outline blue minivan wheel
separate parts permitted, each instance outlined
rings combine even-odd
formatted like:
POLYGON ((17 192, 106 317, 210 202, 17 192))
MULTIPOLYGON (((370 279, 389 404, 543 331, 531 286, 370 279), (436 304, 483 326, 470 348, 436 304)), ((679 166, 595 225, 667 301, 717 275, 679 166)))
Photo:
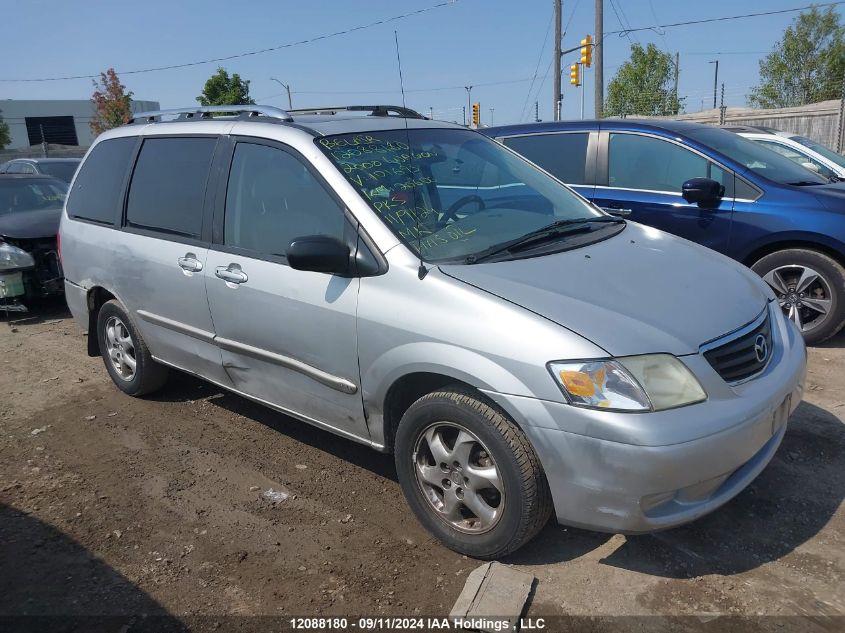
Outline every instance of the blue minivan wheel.
POLYGON ((807 344, 817 344, 837 334, 845 324, 845 270, 836 260, 825 254, 811 249, 792 248, 771 253, 753 264, 752 269, 763 278, 776 294, 778 302, 784 313, 799 327, 807 344))

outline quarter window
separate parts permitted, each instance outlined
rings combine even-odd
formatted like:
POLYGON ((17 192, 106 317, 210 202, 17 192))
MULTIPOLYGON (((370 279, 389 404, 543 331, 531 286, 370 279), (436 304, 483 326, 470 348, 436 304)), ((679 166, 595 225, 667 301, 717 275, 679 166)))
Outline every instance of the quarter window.
POLYGON ((514 137, 504 139, 504 144, 527 158, 556 177, 564 183, 578 185, 586 183, 585 172, 585 165, 589 133, 564 133, 562 134, 543 134, 514 137))
POLYGON ((224 241, 227 246, 245 249, 262 255, 284 257, 290 244, 295 238, 310 235, 324 235, 343 239, 345 220, 343 209, 303 163, 289 152, 269 146, 250 143, 238 143, 234 153, 226 195, 224 241))
POLYGON ((708 177, 708 160, 676 144, 657 138, 633 134, 615 134, 611 133, 609 143, 608 172, 609 186, 618 188, 651 190, 681 194, 683 182, 696 177, 708 177))
POLYGON ((128 166, 137 140, 135 136, 102 141, 95 146, 83 163, 67 200, 67 209, 70 216, 105 224, 113 224, 119 215, 120 199, 128 166))
POLYGON ((129 192, 127 207, 127 224, 131 226, 195 239, 201 236, 205 192, 216 139, 206 138, 149 138, 144 141, 134 172, 129 192))

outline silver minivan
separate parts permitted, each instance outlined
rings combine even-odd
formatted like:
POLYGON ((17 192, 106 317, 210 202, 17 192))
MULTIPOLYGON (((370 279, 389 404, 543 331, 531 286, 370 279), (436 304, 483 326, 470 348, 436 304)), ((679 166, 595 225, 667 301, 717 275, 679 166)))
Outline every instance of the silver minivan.
POLYGON ((751 271, 719 254, 660 231, 605 214, 536 166, 475 131, 427 119, 403 107, 361 106, 289 112, 262 106, 221 106, 139 114, 127 125, 98 136, 71 185, 60 232, 67 301, 76 320, 88 333, 88 352, 101 357, 116 386, 131 396, 146 395, 163 386, 170 368, 187 372, 306 422, 394 455, 398 479, 415 516, 448 547, 480 559, 504 556, 532 538, 554 514, 560 523, 610 532, 648 532, 683 524, 718 508, 745 488, 769 463, 803 394, 806 354, 799 331, 779 310, 771 290, 751 271))

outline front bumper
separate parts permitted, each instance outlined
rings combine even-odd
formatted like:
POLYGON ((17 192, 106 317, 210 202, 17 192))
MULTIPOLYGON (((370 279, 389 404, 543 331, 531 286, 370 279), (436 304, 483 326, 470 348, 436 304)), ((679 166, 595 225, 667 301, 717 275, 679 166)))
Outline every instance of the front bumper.
POLYGON ((768 464, 784 437, 787 417, 799 403, 803 394, 807 354, 800 334, 792 324, 780 317, 774 320, 778 339, 771 362, 763 373, 745 384, 731 387, 718 376, 700 355, 681 358, 698 375, 708 392, 707 402, 658 413, 624 414, 587 410, 560 403, 488 392, 520 424, 539 457, 548 479, 559 523, 596 530, 625 533, 649 532, 684 524, 714 510, 742 491, 768 464))

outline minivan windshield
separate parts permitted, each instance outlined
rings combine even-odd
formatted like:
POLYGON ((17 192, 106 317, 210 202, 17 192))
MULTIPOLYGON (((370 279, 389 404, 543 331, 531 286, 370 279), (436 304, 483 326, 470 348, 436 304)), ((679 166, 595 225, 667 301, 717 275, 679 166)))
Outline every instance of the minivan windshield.
POLYGON ((315 139, 320 147, 393 232, 416 254, 431 262, 470 260, 476 254, 489 253, 551 225, 566 225, 567 229, 549 234, 551 239, 565 242, 577 226, 579 245, 584 243, 583 230, 605 235, 612 225, 594 220, 607 217, 552 177, 489 138, 473 131, 450 128, 412 128, 330 136, 315 139))
POLYGON ((712 127, 702 126, 701 128, 685 133, 691 138, 708 146, 739 163, 753 172, 771 181, 782 184, 803 185, 828 184, 829 180, 810 171, 787 158, 759 144, 728 131, 712 127))
POLYGON ((65 183, 50 179, 2 178, 0 182, 0 216, 14 213, 44 209, 61 209, 66 196, 67 187, 65 183))

